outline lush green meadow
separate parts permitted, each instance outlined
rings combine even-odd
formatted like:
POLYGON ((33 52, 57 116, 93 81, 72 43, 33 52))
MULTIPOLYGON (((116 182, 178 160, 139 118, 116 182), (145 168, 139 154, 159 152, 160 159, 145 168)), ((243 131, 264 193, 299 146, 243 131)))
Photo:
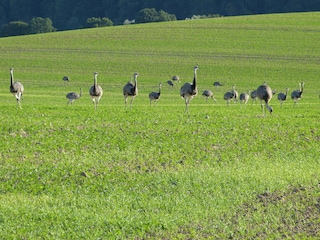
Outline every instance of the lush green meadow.
POLYGON ((320 166, 319 98, 320 90, 319 64, 320 60, 320 12, 232 17, 100 28, 5 38, 0 38, 0 128, 0 239, 143 239, 260 238, 316 238, 320 236, 320 166), (295 107, 290 96, 281 108, 275 94, 270 104, 275 111, 263 117, 259 102, 240 107, 240 102, 227 105, 222 96, 234 84, 239 93, 255 89, 264 82, 278 92, 283 92, 289 87, 289 93, 298 88, 298 83, 304 81, 305 85, 304 95, 295 107), (185 113, 185 105, 179 94, 180 85, 193 80, 193 65, 199 65, 198 76, 199 94, 190 102, 189 113, 185 113), (122 87, 138 71, 138 94, 131 109, 124 106, 122 87), (9 67, 14 67, 15 80, 23 83, 25 91, 20 110, 9 90, 9 67), (95 71, 99 72, 98 83, 105 90, 96 112, 88 93, 95 71), (151 91, 157 91, 159 82, 163 82, 161 98, 155 106, 150 106, 148 95, 151 91), (67 105, 66 94, 71 91, 79 92, 81 86, 84 95, 72 105, 67 105), (170 89, 165 82, 174 75, 179 75, 182 83, 170 89), (205 89, 211 89, 218 101, 206 100, 200 93, 205 89), (213 81, 219 81, 226 84, 216 90, 213 81), (66 84, 61 78, 66 75, 72 79, 66 84))

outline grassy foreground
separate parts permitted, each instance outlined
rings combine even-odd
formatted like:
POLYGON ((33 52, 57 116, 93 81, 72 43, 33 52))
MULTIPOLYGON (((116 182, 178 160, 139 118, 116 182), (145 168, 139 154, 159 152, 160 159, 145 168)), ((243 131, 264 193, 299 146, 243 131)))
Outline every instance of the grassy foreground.
POLYGON ((320 13, 299 13, 249 16, 125 26, 5 38, 0 39, 0 113, 1 124, 0 149, 0 236, 4 239, 65 239, 132 239, 271 238, 318 238, 320 221, 320 160, 319 105, 320 13), (255 89, 265 81, 279 93, 290 87, 290 93, 297 88, 299 82, 305 81, 305 92, 300 102, 295 106, 290 98, 281 107, 275 95, 271 101, 275 113, 264 118, 259 104, 250 102, 242 108, 239 103, 226 106, 223 95, 234 83, 239 93, 255 89), (198 74, 199 95, 190 103, 190 113, 186 114, 183 100, 179 97, 179 85, 169 89, 165 83, 172 75, 179 75, 183 83, 193 79, 192 67, 197 64, 200 68, 198 74), (140 73, 138 81, 139 91, 131 110, 124 107, 122 88, 135 71, 140 73), (9 67, 14 67, 15 78, 25 85, 25 94, 21 110, 17 108, 14 98, 9 92, 9 67), (95 71, 99 72, 98 81, 105 91, 97 110, 94 111, 88 92, 95 71), (159 82, 163 82, 162 96, 156 106, 149 106, 148 93, 156 90, 159 82), (66 94, 71 91, 78 91, 81 86, 84 91, 83 96, 71 106, 67 106, 66 94), (212 89, 218 102, 206 102, 200 92, 205 89, 212 89), (217 90, 211 85, 216 80, 226 84, 217 90), (66 74, 72 79, 68 85, 61 80, 66 74))

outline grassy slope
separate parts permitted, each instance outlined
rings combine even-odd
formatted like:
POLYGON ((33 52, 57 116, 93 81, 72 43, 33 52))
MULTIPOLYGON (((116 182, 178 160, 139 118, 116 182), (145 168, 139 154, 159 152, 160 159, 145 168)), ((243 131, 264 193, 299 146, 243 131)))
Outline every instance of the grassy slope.
POLYGON ((313 236, 320 233, 303 226, 318 226, 317 212, 319 188, 315 187, 319 180, 319 95, 320 86, 318 65, 320 57, 319 38, 319 13, 288 14, 263 15, 112 27, 0 39, 1 62, 0 67, 1 150, 1 183, 0 232, 3 237, 102 238, 119 236, 200 238, 210 236, 222 237, 275 236, 313 236), (237 105, 226 106, 221 96, 235 84, 239 92, 254 89, 265 81, 279 92, 285 88, 296 89, 302 80, 306 83, 305 95, 294 109, 290 98, 281 110, 275 96, 271 103, 275 111, 271 117, 262 118, 260 106, 256 105, 241 108, 237 105), (149 107, 148 93, 157 89, 158 83, 178 74, 183 82, 192 80, 192 66, 199 64, 198 78, 200 91, 206 88, 212 88, 219 103, 207 103, 198 95, 190 105, 190 115, 184 115, 184 104, 179 95, 179 88, 169 89, 164 85, 161 99, 156 107, 149 107), (124 109, 121 88, 135 71, 139 72, 139 94, 131 111, 124 109), (22 81, 26 89, 22 111, 16 109, 14 100, 8 91, 9 69, 12 65, 15 69, 15 78, 22 81), (99 72, 98 81, 105 91, 98 110, 95 114, 87 90, 92 84, 94 70, 99 72), (67 108, 65 94, 70 91, 77 91, 82 85, 85 95, 71 107, 67 108), (226 85, 217 91, 211 86, 214 81, 223 81, 226 85), (72 80, 67 86, 61 80, 67 74, 72 80), (293 191, 291 186, 304 186, 301 191, 293 191), (306 221, 305 209, 313 209, 306 221), (277 196, 285 196, 276 202, 277 196))

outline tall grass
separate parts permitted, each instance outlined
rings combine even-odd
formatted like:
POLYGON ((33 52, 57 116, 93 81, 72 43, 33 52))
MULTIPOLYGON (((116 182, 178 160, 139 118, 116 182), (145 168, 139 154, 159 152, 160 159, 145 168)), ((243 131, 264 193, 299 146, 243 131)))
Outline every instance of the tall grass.
POLYGON ((146 238, 245 238, 318 237, 320 232, 310 231, 319 225, 318 209, 319 195, 319 100, 319 13, 299 13, 249 16, 124 26, 5 38, 0 39, 1 60, 0 65, 1 152, 0 189, 0 231, 2 238, 81 238, 85 239, 146 238), (275 95, 271 102, 275 113, 264 118, 259 104, 249 102, 246 107, 234 102, 228 108, 222 96, 234 84, 239 92, 255 89, 265 81, 277 92, 296 89, 301 81, 305 81, 305 91, 301 100, 295 107, 290 97, 281 107, 275 95), (193 79, 193 68, 196 64, 200 66, 198 73, 199 95, 190 103, 190 115, 184 112, 185 106, 179 95, 179 85, 169 89, 164 83, 174 75, 179 75, 183 83, 193 79), (134 101, 132 109, 125 109, 122 88, 134 72, 139 72, 138 84, 139 94, 134 101), (23 83, 26 88, 21 110, 17 108, 15 100, 9 92, 9 67, 14 67, 15 78, 23 83), (95 70, 99 73, 98 82, 105 91, 96 112, 87 91, 92 84, 95 70), (157 90, 158 82, 163 82, 162 96, 156 106, 150 106, 147 93, 157 90), (66 93, 79 90, 81 86, 85 92, 72 106, 67 106, 66 93), (200 91, 211 88, 219 102, 206 102, 200 91), (222 81, 225 85, 219 89, 213 88, 213 81, 222 81), (68 85, 61 80, 66 74, 72 79, 68 85))

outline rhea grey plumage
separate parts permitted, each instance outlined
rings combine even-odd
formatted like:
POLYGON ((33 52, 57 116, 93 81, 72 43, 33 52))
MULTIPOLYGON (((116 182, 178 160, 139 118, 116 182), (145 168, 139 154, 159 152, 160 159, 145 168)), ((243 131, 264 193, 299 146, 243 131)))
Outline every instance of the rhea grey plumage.
POLYGON ((208 100, 208 98, 212 98, 215 102, 218 100, 215 99, 211 90, 204 90, 202 94, 202 96, 205 96, 206 98, 206 103, 208 100))
POLYGON ((250 90, 248 90, 247 93, 241 93, 239 97, 241 105, 242 105, 243 102, 245 105, 246 105, 250 97, 250 90))
POLYGON ((69 82, 70 80, 71 79, 67 76, 64 76, 63 79, 64 82, 69 82))
POLYGON ((217 81, 213 83, 213 87, 214 85, 217 89, 221 86, 222 86, 224 85, 220 82, 217 81))
POLYGON ((179 84, 180 80, 180 77, 176 75, 172 77, 172 79, 174 82, 178 82, 179 84))
POLYGON ((10 68, 10 91, 15 97, 19 106, 21 110, 22 108, 20 102, 20 100, 23 96, 24 88, 21 82, 14 82, 13 69, 14 68, 10 68))
POLYGON ((151 106, 151 102, 154 101, 154 105, 156 105, 157 100, 159 100, 161 93, 161 89, 162 83, 159 83, 159 92, 151 92, 149 95, 150 102, 150 106, 151 106))
POLYGON ((270 115, 273 111, 273 108, 270 106, 269 105, 270 100, 271 100, 273 95, 272 92, 271 88, 265 84, 260 86, 257 89, 257 98, 260 99, 261 106, 263 111, 263 115, 265 115, 265 112, 264 107, 262 103, 263 100, 265 104, 265 108, 270 112, 270 115))
POLYGON ((294 91, 291 93, 291 97, 294 101, 295 105, 297 102, 297 101, 301 99, 303 93, 304 87, 304 82, 300 82, 302 83, 299 83, 299 89, 294 91))
POLYGON ((134 73, 133 78, 134 78, 134 82, 133 84, 130 80, 123 88, 123 93, 125 101, 125 106, 127 106, 127 99, 130 95, 131 97, 130 108, 132 108, 132 104, 135 97, 138 93, 137 82, 137 78, 139 75, 138 73, 134 73))
POLYGON ((238 93, 235 89, 235 85, 233 85, 232 88, 232 90, 228 92, 227 91, 224 95, 224 100, 226 100, 227 104, 228 106, 230 101, 230 100, 234 99, 234 101, 237 101, 238 93))
POLYGON ((168 80, 167 83, 169 87, 173 87, 174 85, 174 83, 170 80, 168 80))
POLYGON ((80 92, 79 94, 74 92, 71 92, 66 95, 66 97, 68 100, 67 104, 70 104, 68 103, 72 104, 75 100, 79 99, 82 95, 82 88, 80 88, 80 92))
POLYGON ((194 68, 194 78, 192 83, 186 83, 181 87, 180 92, 181 97, 184 98, 186 106, 186 112, 188 112, 188 106, 190 101, 196 96, 198 92, 197 85, 196 80, 197 82, 197 71, 199 68, 200 67, 196 66, 194 68))
POLYGON ((103 90, 97 83, 97 77, 98 73, 96 72, 94 72, 94 85, 90 88, 89 93, 92 99, 94 106, 95 104, 95 109, 97 109, 97 106, 103 94, 103 90))
POLYGON ((278 95, 278 100, 280 101, 281 109, 282 107, 283 102, 287 99, 287 95, 288 95, 289 88, 286 88, 286 92, 284 93, 280 92, 278 95))
POLYGON ((250 95, 250 96, 252 100, 251 106, 253 103, 254 102, 256 102, 257 96, 257 90, 253 90, 250 95))

